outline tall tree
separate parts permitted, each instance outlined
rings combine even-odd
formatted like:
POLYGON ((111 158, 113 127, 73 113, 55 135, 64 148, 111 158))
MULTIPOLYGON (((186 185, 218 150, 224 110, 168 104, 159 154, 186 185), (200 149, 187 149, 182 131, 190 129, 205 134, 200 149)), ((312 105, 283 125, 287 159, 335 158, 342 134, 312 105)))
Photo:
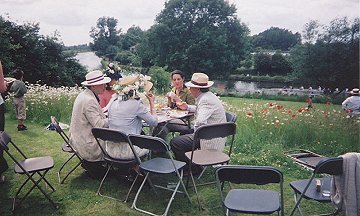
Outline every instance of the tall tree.
MULTIPOLYGON (((323 33, 316 36, 316 41, 314 44, 308 43, 298 46, 291 51, 291 60, 293 68, 294 77, 295 76, 302 80, 326 87, 335 88, 335 87, 346 88, 350 88, 357 87, 359 83, 359 18, 354 19, 352 23, 348 22, 346 17, 339 19, 334 19, 329 26, 323 26, 323 33)), ((313 41, 315 40, 309 37, 309 41, 313 41)))
POLYGON ((297 44, 301 44, 301 35, 298 33, 293 34, 290 30, 283 29, 276 27, 272 27, 269 29, 265 30, 265 31, 253 36, 252 39, 252 44, 254 48, 262 47, 260 48, 266 49, 279 50, 286 51, 293 47, 297 44))
POLYGON ((233 71, 245 57, 248 50, 249 42, 248 38, 249 30, 247 26, 239 21, 236 15, 236 9, 234 5, 222 0, 170 0, 165 3, 165 9, 156 17, 156 24, 151 27, 147 35, 147 45, 144 46, 148 48, 147 54, 155 65, 163 66, 167 65, 170 70, 176 69, 180 69, 189 75, 193 72, 198 71, 206 72, 211 77, 227 77, 231 71, 233 71))
POLYGON ((55 86, 64 85, 71 86, 80 83, 83 78, 84 73, 87 71, 73 58, 75 56, 66 54, 63 51, 64 45, 58 40, 58 34, 55 32, 53 36, 44 36, 39 34, 39 23, 27 23, 22 25, 18 25, 0 16, 0 58, 2 61, 7 75, 11 75, 11 71, 17 68, 21 68, 25 73, 23 78, 31 83, 34 83, 38 81, 42 84, 46 83, 46 84, 55 86))
POLYGON ((119 35, 121 31, 122 30, 117 30, 117 19, 116 19, 112 17, 102 17, 97 20, 97 23, 96 27, 92 27, 90 33, 90 37, 93 38, 93 43, 90 43, 90 45, 91 49, 95 51, 98 56, 101 56, 107 53, 107 50, 109 46, 116 46, 116 45, 119 40, 119 35))

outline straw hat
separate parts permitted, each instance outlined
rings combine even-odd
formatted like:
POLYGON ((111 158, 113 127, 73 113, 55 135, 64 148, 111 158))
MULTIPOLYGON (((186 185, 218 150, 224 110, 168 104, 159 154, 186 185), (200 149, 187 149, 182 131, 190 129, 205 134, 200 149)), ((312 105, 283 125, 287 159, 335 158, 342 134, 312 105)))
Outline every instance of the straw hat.
POLYGON ((120 82, 119 84, 122 86, 132 85, 137 81, 139 80, 139 75, 128 75, 130 76, 125 76, 119 80, 120 82))
POLYGON ((99 85, 108 83, 112 80, 108 77, 105 77, 102 71, 98 70, 95 70, 90 72, 85 76, 86 80, 81 83, 82 85, 89 86, 99 85))
POLYGON ((359 89, 358 88, 354 88, 350 93, 354 95, 359 95, 359 89))
POLYGON ((214 83, 213 81, 209 81, 209 77, 206 74, 202 73, 194 73, 192 76, 191 81, 186 83, 185 82, 185 86, 189 87, 202 88, 207 88, 211 87, 214 83))
POLYGON ((149 81, 145 81, 144 85, 144 89, 147 94, 151 89, 153 87, 153 83, 149 81))

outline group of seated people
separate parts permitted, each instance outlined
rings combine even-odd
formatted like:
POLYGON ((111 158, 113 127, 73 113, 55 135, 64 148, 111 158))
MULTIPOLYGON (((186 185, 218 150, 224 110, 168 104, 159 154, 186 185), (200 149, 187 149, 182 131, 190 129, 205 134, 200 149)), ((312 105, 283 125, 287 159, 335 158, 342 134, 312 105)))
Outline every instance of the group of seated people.
MULTIPOLYGON (((203 73, 193 73, 191 81, 184 83, 185 77, 181 71, 176 70, 171 73, 171 78, 173 89, 167 94, 169 106, 182 110, 186 110, 190 112, 194 112, 193 125, 192 130, 189 130, 189 125, 178 119, 173 119, 165 125, 158 123, 155 106, 155 97, 150 91, 152 83, 148 89, 146 85, 151 83, 145 79, 145 95, 149 103, 149 108, 140 98, 140 94, 136 88, 130 89, 126 87, 140 81, 131 77, 123 77, 117 72, 105 75, 99 70, 89 72, 86 76, 86 80, 82 84, 87 88, 76 97, 73 107, 70 128, 70 144, 84 160, 82 166, 95 176, 102 177, 100 173, 104 170, 103 163, 103 154, 90 130, 96 127, 113 129, 118 130, 126 134, 141 134, 143 131, 143 121, 147 123, 150 127, 155 128, 153 135, 160 131, 158 136, 166 140, 166 135, 170 132, 183 132, 182 135, 175 137, 169 142, 176 159, 181 161, 188 162, 185 155, 186 152, 191 151, 194 137, 194 131, 199 127, 206 124, 222 123, 226 122, 225 110, 222 103, 216 95, 209 91, 214 82, 209 80, 209 77, 203 73), (120 84, 120 87, 115 87, 114 83, 120 84), (121 88, 121 92, 113 90, 121 88), (106 111, 107 115, 103 112, 106 111)), ((102 143, 112 157, 123 159, 129 159, 134 157, 132 150, 126 145, 114 145, 110 143, 102 143)), ((223 150, 225 143, 225 139, 214 142, 210 141, 206 143, 207 148, 223 150)), ((146 150, 135 148, 140 157, 148 153, 146 150)))

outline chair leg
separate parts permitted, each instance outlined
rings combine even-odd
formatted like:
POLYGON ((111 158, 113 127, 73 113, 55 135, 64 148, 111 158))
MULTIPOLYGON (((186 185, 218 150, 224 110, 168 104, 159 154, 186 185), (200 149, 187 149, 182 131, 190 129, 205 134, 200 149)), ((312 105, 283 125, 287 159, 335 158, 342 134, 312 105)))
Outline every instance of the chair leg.
POLYGON ((113 199, 118 200, 118 199, 108 196, 101 194, 101 189, 104 182, 109 172, 113 165, 114 164, 110 164, 109 166, 108 164, 108 168, 103 178, 102 178, 101 182, 97 191, 97 195, 113 199))
POLYGON ((139 174, 137 174, 128 192, 125 198, 124 202, 126 203, 129 197, 133 187, 134 187, 135 184, 139 176, 139 174))
POLYGON ((39 184, 43 179, 55 192, 55 189, 49 183, 45 178, 46 173, 50 170, 47 170, 42 174, 38 172, 37 172, 40 176, 40 178, 36 181, 31 177, 33 177, 35 173, 32 173, 31 175, 28 173, 25 174, 29 177, 26 180, 19 189, 16 194, 13 200, 12 212, 13 210, 14 212, 16 205, 16 199, 21 190, 26 183, 30 180, 33 182, 33 185, 24 196, 17 205, 19 206, 26 198, 31 192, 35 187, 37 187, 49 201, 53 206, 56 209, 59 207, 53 202, 49 196, 39 185, 39 184))
POLYGON ((183 188, 184 192, 185 193, 187 197, 189 202, 191 203, 191 200, 185 185, 183 181, 183 169, 181 169, 180 173, 180 177, 178 171, 177 174, 180 179, 181 184, 183 188))
POLYGON ((146 182, 149 175, 149 171, 147 174, 146 172, 146 175, 139 188, 136 194, 133 202, 131 208, 133 208, 139 211, 144 213, 149 214, 149 212, 147 212, 141 209, 137 208, 136 203, 139 195, 142 189, 145 184, 145 182, 146 182))
POLYGON ((190 175, 193 183, 194 189, 196 194, 199 207, 200 211, 201 210, 203 209, 201 204, 197 189, 196 184, 192 173, 190 170, 190 175))
POLYGON ((78 168, 81 164, 81 161, 79 161, 79 162, 75 167, 71 169, 63 179, 63 180, 60 181, 60 173, 61 169, 58 173, 58 177, 60 185, 61 184, 63 184, 67 178, 71 173, 77 169, 77 166, 78 168))

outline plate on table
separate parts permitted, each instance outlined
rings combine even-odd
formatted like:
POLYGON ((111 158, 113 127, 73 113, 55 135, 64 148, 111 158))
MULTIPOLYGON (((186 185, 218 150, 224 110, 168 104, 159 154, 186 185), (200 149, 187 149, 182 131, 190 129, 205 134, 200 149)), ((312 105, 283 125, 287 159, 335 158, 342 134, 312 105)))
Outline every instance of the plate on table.
POLYGON ((180 118, 185 117, 188 113, 188 111, 186 111, 174 110, 170 112, 170 117, 175 118, 180 118))

